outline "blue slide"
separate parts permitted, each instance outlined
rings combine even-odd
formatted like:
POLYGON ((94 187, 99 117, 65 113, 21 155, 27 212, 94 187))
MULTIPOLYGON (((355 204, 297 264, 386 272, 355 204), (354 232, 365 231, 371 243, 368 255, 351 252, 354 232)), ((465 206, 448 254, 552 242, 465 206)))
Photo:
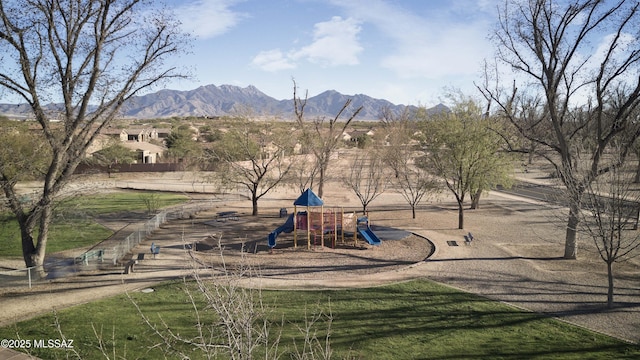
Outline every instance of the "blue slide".
POLYGON ((290 214, 287 219, 285 223, 277 228, 269 234, 268 239, 268 244, 269 248, 272 248, 276 246, 276 239, 279 234, 283 232, 287 233, 291 233, 294 229, 294 214, 290 214))
POLYGON ((381 241, 370 228, 368 218, 366 215, 357 219, 357 230, 359 235, 367 241, 370 245, 377 246, 381 245, 381 241))
POLYGON ((365 229, 365 227, 359 227, 357 228, 358 232, 369 244, 374 246, 378 246, 381 244, 381 240, 375 234, 368 225, 365 229))

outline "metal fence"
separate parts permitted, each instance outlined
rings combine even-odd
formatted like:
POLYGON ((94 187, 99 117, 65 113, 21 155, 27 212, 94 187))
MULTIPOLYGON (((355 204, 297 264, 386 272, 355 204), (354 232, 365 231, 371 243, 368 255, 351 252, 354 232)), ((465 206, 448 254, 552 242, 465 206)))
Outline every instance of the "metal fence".
POLYGON ((102 261, 109 260, 113 265, 117 265, 118 261, 124 257, 131 249, 145 240, 148 235, 149 235, 167 221, 168 212, 163 211, 142 225, 141 227, 130 234, 116 245, 110 248, 105 248, 102 261))
MULTIPOLYGON (((200 203, 195 203, 181 206, 170 210, 162 211, 149 220, 142 224, 134 231, 114 245, 110 246, 103 246, 104 252, 102 261, 117 265, 119 261, 129 253, 131 249, 143 242, 151 233, 167 222, 172 220, 188 218, 201 211, 212 208, 211 201, 200 203)), ((93 249, 100 248, 102 243, 93 247, 93 249)))
POLYGON ((128 234, 122 239, 108 239, 97 244, 80 256, 72 259, 47 258, 44 268, 48 275, 46 279, 38 279, 34 267, 14 270, 0 271, 0 286, 5 288, 12 287, 31 287, 35 285, 53 279, 73 275, 82 270, 98 265, 116 266, 133 248, 145 240, 150 234, 168 221, 180 219, 186 219, 201 211, 211 209, 213 200, 204 202, 188 204, 160 212, 150 219, 136 226, 136 230, 128 234))
POLYGON ((19 287, 28 286, 30 289, 36 282, 35 266, 29 268, 14 270, 0 271, 0 280, 3 287, 19 287))

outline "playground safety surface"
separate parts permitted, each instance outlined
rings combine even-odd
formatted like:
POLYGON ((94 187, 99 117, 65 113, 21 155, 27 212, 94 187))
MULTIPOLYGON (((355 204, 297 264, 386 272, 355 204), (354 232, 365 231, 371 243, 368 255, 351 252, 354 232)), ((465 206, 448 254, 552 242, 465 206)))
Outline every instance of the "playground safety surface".
MULTIPOLYGON (((371 225, 371 229, 382 241, 381 246, 371 246, 361 239, 354 240, 353 233, 337 234, 325 234, 322 240, 319 235, 307 238, 306 233, 298 234, 294 242, 294 234, 280 234, 275 248, 268 248, 267 243, 267 236, 271 230, 282 224, 285 219, 268 215, 250 216, 239 212, 234 220, 206 219, 215 216, 215 211, 198 214, 198 218, 203 218, 202 227, 190 226, 188 238, 199 239, 197 247, 208 251, 199 251, 194 255, 202 265, 218 267, 224 263, 228 266, 251 266, 259 270, 258 274, 262 277, 306 278, 317 278, 343 276, 347 274, 363 274, 397 270, 424 260, 433 252, 433 245, 426 239, 403 229, 382 225, 371 225)), ((185 228, 185 223, 175 222, 165 225, 160 232, 154 235, 155 242, 162 241, 159 234, 166 231, 170 234, 185 228)))
POLYGON ((383 241, 388 240, 400 240, 406 238, 413 234, 405 230, 385 226, 373 225, 372 224, 371 228, 374 233, 383 241))

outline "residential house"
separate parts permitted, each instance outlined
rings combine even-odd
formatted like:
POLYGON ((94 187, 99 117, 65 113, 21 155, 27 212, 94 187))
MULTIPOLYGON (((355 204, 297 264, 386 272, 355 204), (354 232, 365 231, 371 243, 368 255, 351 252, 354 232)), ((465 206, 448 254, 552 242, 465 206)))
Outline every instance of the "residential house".
POLYGON ((137 153, 137 163, 157 163, 166 149, 164 147, 150 143, 151 140, 159 140, 161 132, 157 129, 148 127, 132 127, 128 128, 107 128, 102 130, 100 135, 88 150, 89 155, 100 150, 109 145, 114 138, 124 146, 137 153))
POLYGON ((136 163, 149 164, 157 163, 160 158, 164 152, 165 148, 161 146, 155 145, 151 143, 145 142, 128 141, 121 144, 124 145, 123 146, 137 153, 136 159, 136 163))
POLYGON ((343 133, 343 140, 346 141, 351 141, 355 142, 359 138, 366 135, 367 136, 373 136, 375 133, 372 128, 367 130, 353 130, 346 132, 343 133))

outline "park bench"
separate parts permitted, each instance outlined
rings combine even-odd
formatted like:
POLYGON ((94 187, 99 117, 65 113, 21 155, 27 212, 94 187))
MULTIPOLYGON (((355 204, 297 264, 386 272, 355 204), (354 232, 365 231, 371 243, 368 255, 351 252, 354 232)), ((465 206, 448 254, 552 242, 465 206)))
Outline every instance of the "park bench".
POLYGON ((225 222, 228 220, 238 221, 237 211, 222 211, 224 212, 219 212, 217 215, 217 221, 221 222, 225 222))
MULTIPOLYGON (((145 253, 138 253, 136 259, 132 259, 125 263, 124 275, 125 274, 133 273, 135 270, 135 266, 140 262, 138 261, 144 260, 145 253)), ((157 251, 159 254, 159 247, 157 247, 157 251)), ((154 243, 153 245, 152 243, 152 247, 155 247, 154 243)))
POLYGON ((99 262, 102 262, 104 258, 104 250, 102 249, 99 249, 95 250, 91 250, 86 252, 80 256, 75 258, 74 260, 76 264, 81 263, 84 265, 88 265, 89 261, 92 259, 97 258, 99 262))
POLYGON ((471 244, 474 239, 474 238, 471 232, 470 232, 466 235, 464 235, 465 243, 467 245, 471 245, 471 244))
POLYGON ((135 269, 134 268, 137 263, 138 265, 138 261, 134 259, 130 259, 125 265, 124 275, 125 274, 133 273, 135 269))
POLYGON ((152 243, 150 250, 150 251, 154 258, 155 260, 156 256, 160 253, 160 247, 156 245, 154 244, 156 243, 152 243))

